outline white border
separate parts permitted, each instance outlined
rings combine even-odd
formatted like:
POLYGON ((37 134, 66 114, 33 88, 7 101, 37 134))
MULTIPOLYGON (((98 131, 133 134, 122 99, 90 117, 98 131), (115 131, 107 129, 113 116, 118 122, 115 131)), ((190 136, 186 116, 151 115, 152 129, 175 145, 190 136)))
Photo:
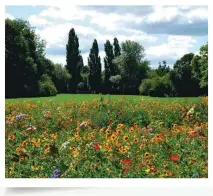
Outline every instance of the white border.
MULTIPOLYGON (((204 188, 210 187, 213 183, 212 164, 213 166, 212 155, 212 144, 209 139, 209 163, 208 161, 209 169, 209 179, 4 179, 5 171, 5 157, 3 156, 5 153, 5 141, 4 132, 5 128, 4 124, 5 110, 4 104, 5 90, 5 67, 4 69, 5 61, 4 51, 5 41, 4 18, 4 5, 57 5, 61 4, 90 5, 209 5, 209 9, 208 14, 213 13, 212 5, 210 5, 210 0, 152 0, 147 1, 137 0, 126 1, 118 0, 114 1, 110 0, 106 1, 102 0, 92 0, 88 1, 78 0, 73 0, 72 2, 68 2, 68 0, 53 1, 49 0, 5 0, 5 2, 0 1, 0 18, 2 26, 0 33, 0 55, 1 55, 0 59, 1 63, 0 68, 1 69, 0 73, 2 79, 0 83, 1 93, 1 99, 0 103, 1 107, 1 119, 2 123, 0 123, 1 128, 0 131, 0 153, 3 158, 0 163, 0 175, 2 179, 4 186, 11 187, 187 187, 199 187, 204 188)), ((213 92, 209 91, 209 138, 212 138, 213 138, 212 129, 212 122, 210 118, 212 111, 212 102, 211 104, 212 93, 213 92)), ((210 54, 209 63, 209 73, 213 73, 213 67, 210 65, 213 65, 213 59, 210 54)), ((213 23, 209 22, 209 35, 213 35, 212 27, 213 23)), ((211 49, 212 37, 209 36, 209 51, 213 51, 211 49)), ((213 86, 212 83, 212 78, 209 78, 209 86, 213 86)), ((213 17, 209 17, 210 22, 213 17)))

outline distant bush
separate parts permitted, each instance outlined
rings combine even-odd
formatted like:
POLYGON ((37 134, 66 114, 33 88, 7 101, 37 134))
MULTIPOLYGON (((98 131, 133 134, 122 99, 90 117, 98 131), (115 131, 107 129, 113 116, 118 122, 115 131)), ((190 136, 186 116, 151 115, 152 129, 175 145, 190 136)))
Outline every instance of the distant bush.
POLYGON ((140 86, 139 85, 139 90, 140 94, 145 95, 147 95, 159 97, 169 96, 173 95, 173 88, 172 83, 169 77, 169 74, 167 74, 161 77, 159 76, 156 76, 153 78, 143 80, 140 86))
POLYGON ((57 90, 55 86, 50 77, 51 76, 46 75, 48 74, 43 74, 40 79, 38 83, 39 92, 40 96, 55 96, 57 94, 57 90))

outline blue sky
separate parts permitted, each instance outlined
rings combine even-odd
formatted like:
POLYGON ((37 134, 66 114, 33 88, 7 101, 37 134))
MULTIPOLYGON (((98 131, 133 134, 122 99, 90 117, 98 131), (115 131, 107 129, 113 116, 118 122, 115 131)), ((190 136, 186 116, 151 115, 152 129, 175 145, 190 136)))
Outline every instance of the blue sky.
POLYGON ((81 52, 84 60, 84 64, 87 65, 87 57, 93 41, 95 37, 99 44, 100 55, 103 61, 105 55, 104 50, 104 44, 108 38, 113 43, 113 38, 117 37, 120 43, 128 39, 139 42, 145 49, 146 57, 151 63, 151 67, 156 67, 159 61, 167 60, 167 64, 172 66, 176 60, 186 53, 192 52, 197 54, 200 47, 208 41, 208 6, 71 6, 62 6, 58 7, 44 6, 7 6, 5 9, 5 17, 13 18, 21 18, 29 21, 32 27, 36 27, 36 31, 42 39, 46 40, 46 56, 54 62, 65 64, 66 60, 65 50, 69 29, 74 28, 79 38, 81 52))

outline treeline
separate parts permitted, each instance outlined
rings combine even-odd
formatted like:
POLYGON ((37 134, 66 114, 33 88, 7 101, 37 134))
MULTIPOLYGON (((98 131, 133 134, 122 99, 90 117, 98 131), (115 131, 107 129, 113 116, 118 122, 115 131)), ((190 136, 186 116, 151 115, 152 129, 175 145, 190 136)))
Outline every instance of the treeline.
POLYGON ((96 39, 94 39, 89 55, 87 65, 84 65, 83 59, 79 47, 79 39, 72 27, 68 35, 68 42, 66 46, 66 65, 55 64, 45 57, 45 41, 41 40, 27 21, 5 19, 5 60, 6 70, 6 98, 19 97, 52 96, 58 93, 94 93, 117 94, 138 94, 154 96, 194 96, 207 95, 208 91, 208 43, 200 48, 199 56, 191 53, 186 54, 175 63, 172 69, 165 62, 159 63, 158 69, 151 69, 149 61, 145 57, 145 49, 139 43, 128 40, 119 44, 118 38, 114 38, 112 44, 108 39, 104 45, 105 55, 103 61, 105 65, 101 66, 101 59, 99 55, 99 47, 96 39))

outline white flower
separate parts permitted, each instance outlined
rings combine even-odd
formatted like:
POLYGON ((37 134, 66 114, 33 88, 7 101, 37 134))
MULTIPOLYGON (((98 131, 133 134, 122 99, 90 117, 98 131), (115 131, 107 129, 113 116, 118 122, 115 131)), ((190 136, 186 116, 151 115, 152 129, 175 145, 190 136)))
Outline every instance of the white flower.
POLYGON ((62 149, 66 149, 70 142, 71 141, 67 141, 63 143, 61 147, 62 149))

